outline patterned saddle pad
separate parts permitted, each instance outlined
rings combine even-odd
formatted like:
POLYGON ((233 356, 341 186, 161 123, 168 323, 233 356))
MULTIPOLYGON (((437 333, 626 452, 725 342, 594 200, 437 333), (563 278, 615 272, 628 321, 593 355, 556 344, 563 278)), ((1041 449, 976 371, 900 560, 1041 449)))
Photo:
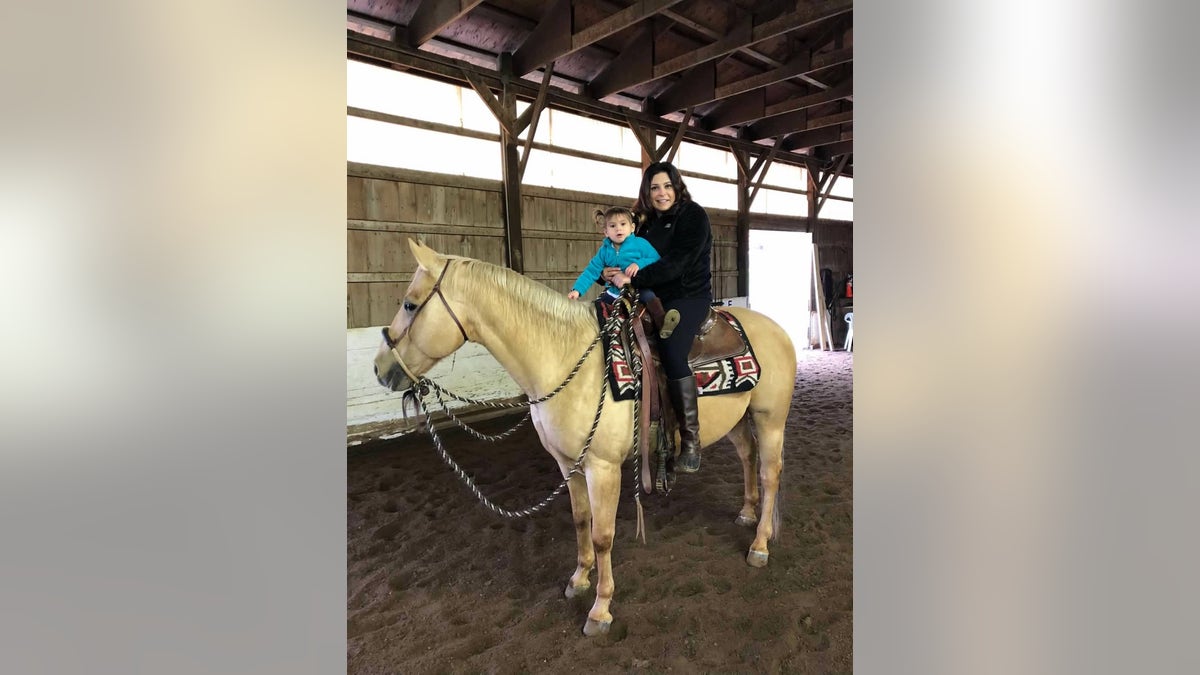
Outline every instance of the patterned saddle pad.
MULTIPOLYGON (((690 365, 696 378, 699 397, 748 391, 756 385, 760 376, 760 369, 751 344, 738 320, 732 314, 715 307, 715 312, 733 328, 743 340, 745 347, 742 351, 725 357, 706 361, 691 361, 690 365)), ((610 326, 607 322, 612 313, 626 311, 620 303, 610 305, 597 301, 595 307, 602 334, 603 347, 611 356, 612 367, 608 370, 609 382, 615 400, 631 400, 634 396, 636 379, 630 358, 641 359, 635 354, 631 355, 621 336, 621 322, 615 322, 610 326)))

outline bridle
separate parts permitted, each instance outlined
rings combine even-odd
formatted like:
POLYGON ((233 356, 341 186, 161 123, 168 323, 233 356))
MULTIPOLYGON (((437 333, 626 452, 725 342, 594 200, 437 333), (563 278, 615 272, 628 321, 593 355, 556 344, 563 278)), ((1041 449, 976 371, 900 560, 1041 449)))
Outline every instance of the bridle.
POLYGON ((382 331, 383 339, 397 363, 413 384, 417 383, 419 379, 404 362, 396 348, 399 341, 405 337, 415 324, 416 319, 435 294, 441 301, 446 310, 460 332, 465 342, 470 341, 462 324, 453 311, 442 292, 441 285, 450 267, 452 261, 448 260, 428 295, 415 310, 408 324, 400 335, 393 340, 390 334, 390 326, 383 326, 382 331))

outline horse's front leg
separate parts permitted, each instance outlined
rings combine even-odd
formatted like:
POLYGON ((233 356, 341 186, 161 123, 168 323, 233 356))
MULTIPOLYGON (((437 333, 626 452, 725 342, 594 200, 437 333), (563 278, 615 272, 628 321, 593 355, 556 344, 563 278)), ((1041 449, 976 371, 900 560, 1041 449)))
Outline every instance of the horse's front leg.
POLYGON ((587 618, 583 631, 588 637, 607 633, 611 626, 612 618, 609 608, 615 588, 612 570, 611 552, 615 535, 615 523, 620 487, 620 465, 591 457, 587 471, 587 484, 592 510, 592 525, 591 536, 596 558, 597 576, 596 598, 587 618))
MULTIPOLYGON (((577 565, 565 590, 566 597, 573 598, 590 588, 589 575, 595 561, 592 537, 592 516, 586 480, 582 473, 573 476, 569 479, 568 486, 570 496, 573 520, 577 541, 577 565)), ((570 465, 563 467, 564 474, 569 471, 570 465)))
POLYGON ((754 526, 758 521, 757 509, 760 497, 759 492, 758 478, 756 470, 757 455, 754 436, 751 426, 749 413, 747 413, 726 436, 734 445, 741 462, 743 471, 744 491, 743 505, 736 520, 736 524, 748 527, 754 526))

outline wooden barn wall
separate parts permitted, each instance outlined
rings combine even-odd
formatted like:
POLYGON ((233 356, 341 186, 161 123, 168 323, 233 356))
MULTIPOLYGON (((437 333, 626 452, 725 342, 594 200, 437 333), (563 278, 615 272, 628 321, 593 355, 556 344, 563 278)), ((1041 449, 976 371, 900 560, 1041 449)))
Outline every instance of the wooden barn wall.
MULTIPOLYGON (((347 183, 347 329, 390 324, 416 265, 405 240, 418 237, 437 251, 467 256, 506 266, 500 181, 349 163, 347 183)), ((593 218, 594 209, 615 205, 629 205, 633 198, 534 186, 522 186, 522 240, 526 275, 566 294, 597 249, 603 237, 593 218)), ((714 239, 712 258, 714 298, 727 298, 737 296, 737 254, 736 211, 708 208, 714 239)), ((593 298, 600 287, 595 285, 586 297, 593 298)), ((795 228, 800 220, 787 218, 795 228)))

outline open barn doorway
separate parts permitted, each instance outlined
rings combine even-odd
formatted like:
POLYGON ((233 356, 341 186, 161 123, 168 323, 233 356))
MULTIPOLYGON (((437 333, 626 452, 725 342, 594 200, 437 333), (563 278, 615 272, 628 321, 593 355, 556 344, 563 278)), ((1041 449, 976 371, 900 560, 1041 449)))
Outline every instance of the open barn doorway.
POLYGON ((786 330, 798 351, 808 348, 809 304, 812 279, 812 234, 804 232, 751 229, 749 233, 749 288, 748 303, 751 308, 769 316, 786 330))

